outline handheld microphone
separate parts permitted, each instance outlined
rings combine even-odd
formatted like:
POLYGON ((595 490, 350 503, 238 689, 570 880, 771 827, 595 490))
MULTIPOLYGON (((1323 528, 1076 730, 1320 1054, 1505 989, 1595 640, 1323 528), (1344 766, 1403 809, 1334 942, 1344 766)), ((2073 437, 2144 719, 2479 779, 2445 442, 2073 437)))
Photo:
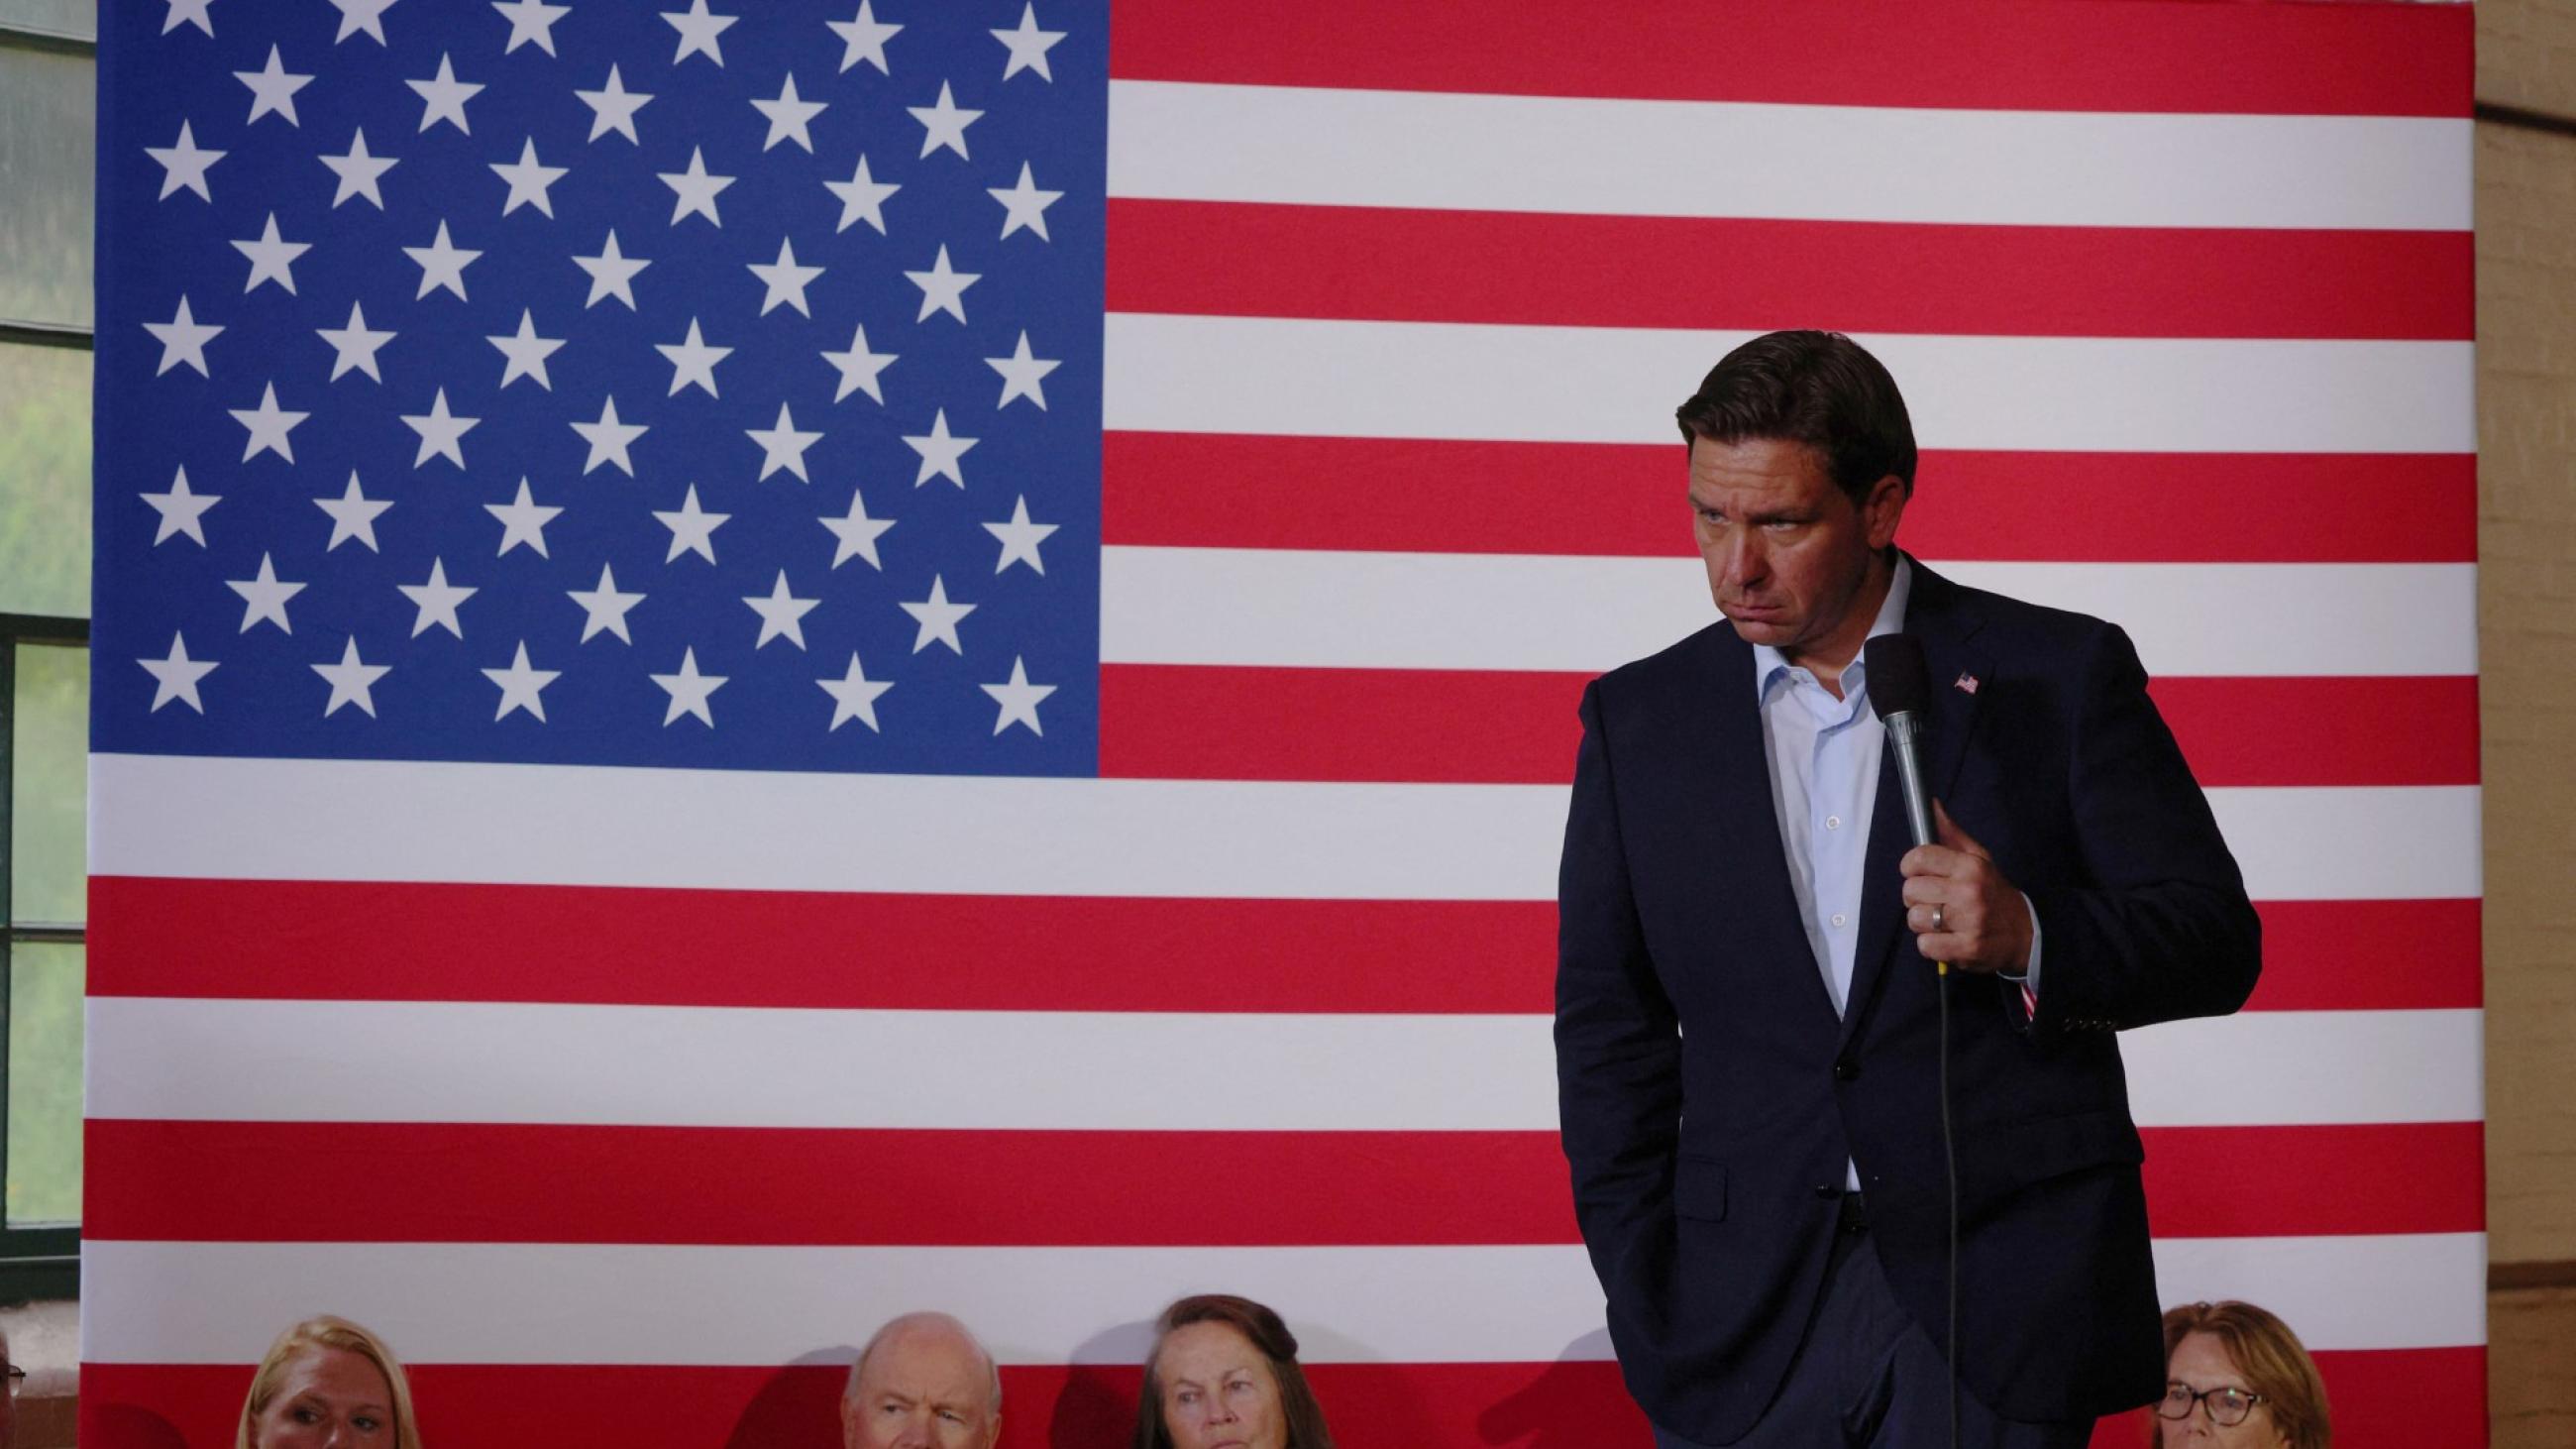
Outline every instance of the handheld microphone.
POLYGON ((1868 698, 1896 752, 1897 768, 1914 843, 1919 846, 1935 842, 1934 824, 1921 759, 1921 742, 1928 729, 1930 687, 1928 667, 1919 638, 1901 633, 1866 639, 1863 648, 1868 698))

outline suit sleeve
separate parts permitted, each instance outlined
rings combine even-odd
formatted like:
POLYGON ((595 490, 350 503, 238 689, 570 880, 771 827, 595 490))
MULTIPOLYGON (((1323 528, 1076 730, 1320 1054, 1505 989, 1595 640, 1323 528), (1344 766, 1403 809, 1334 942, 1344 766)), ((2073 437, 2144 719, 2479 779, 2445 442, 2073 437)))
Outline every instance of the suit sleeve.
POLYGON ((2146 691, 2147 677, 2125 632, 2109 625, 2096 632, 2084 662, 2073 724, 2069 792, 2086 884, 2031 891, 2047 944, 2046 988, 2039 992, 2039 1026, 2073 1028, 2131 1027, 2180 1018, 2231 1013, 2247 1000, 2260 969, 2260 924, 2208 802, 2146 691))
POLYGON ((1609 748, 1597 682, 1586 690, 1580 711, 1584 725, 1562 859, 1555 1027, 1562 1141, 1570 1166, 1578 1221, 1614 1319, 1643 1329, 1654 1322, 1675 1235, 1671 1196, 1681 1097, 1678 1016, 1650 964, 1634 900, 1619 825, 1609 748))

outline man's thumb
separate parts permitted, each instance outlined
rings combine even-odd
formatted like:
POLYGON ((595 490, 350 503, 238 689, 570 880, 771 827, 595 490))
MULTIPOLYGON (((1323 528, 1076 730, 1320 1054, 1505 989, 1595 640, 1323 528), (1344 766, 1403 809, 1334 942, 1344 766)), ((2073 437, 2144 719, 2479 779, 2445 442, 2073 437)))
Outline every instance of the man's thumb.
POLYGON ((1940 844, 1981 859, 1991 859, 1989 852, 1960 826, 1939 801, 1934 800, 1934 811, 1937 837, 1940 844))

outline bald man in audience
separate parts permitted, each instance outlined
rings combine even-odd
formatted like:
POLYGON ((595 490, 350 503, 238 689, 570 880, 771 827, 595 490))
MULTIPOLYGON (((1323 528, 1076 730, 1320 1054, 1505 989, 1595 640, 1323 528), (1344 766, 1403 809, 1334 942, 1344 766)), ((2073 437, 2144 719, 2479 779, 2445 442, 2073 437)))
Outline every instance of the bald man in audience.
POLYGON ((844 1449, 992 1449, 1000 1430, 1002 1391, 997 1367, 990 1353, 959 1320, 941 1312, 903 1314, 880 1328, 856 1358, 840 1407, 844 1449))

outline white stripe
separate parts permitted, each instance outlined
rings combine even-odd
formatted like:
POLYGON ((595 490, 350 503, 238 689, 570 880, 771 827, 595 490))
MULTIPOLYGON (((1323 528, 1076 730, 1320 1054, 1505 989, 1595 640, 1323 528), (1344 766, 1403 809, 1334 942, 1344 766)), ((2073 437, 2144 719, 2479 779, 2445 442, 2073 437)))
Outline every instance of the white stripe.
POLYGON ((1563 787, 944 777, 94 754, 90 759, 93 873, 220 878, 421 881, 957 894, 1340 899, 1551 899, 1565 807, 1563 787))
MULTIPOLYGON (((456 1122, 852 1129, 1191 1131, 1554 1131, 1556 1124, 1551 1020, 1543 1015, 1452 1015, 959 1012, 480 1003, 92 997, 87 1112, 93 1119, 456 1122), (1210 1051, 1223 1055, 1225 1072, 1206 1071, 1210 1051)), ((2140 1032, 2132 1068, 2135 1114, 2142 1127, 2478 1120, 2482 1102, 2480 1019, 2476 1010, 2261 1012, 2140 1032), (2375 1086, 2354 1062, 2404 1062, 2375 1086)))
MULTIPOLYGON (((1153 1310, 1183 1293, 1226 1290, 1272 1304, 1289 1320, 1306 1362, 1470 1363, 1607 1359, 1600 1294, 1581 1248, 1572 1245, 1351 1247, 799 1247, 84 1241, 84 1360, 91 1363, 252 1364, 276 1328, 312 1313, 315 1284, 326 1285, 332 1310, 370 1325, 414 1363, 750 1365, 849 1359, 856 1343, 889 1315, 933 1303, 971 1322, 1005 1364, 1141 1361, 1153 1310)), ((2483 1238, 2467 1234, 2161 1241, 2155 1251, 2165 1298, 2240 1296, 2279 1311, 2317 1350, 2435 1347, 2483 1342, 2483 1238)))
POLYGON ((92 1117, 924 1129, 1347 1130, 1504 1130, 1554 1125, 1551 1023, 1543 1016, 969 1012, 511 1004, 92 998, 92 1063, 88 1107, 92 1117), (1223 1056, 1224 1072, 1207 1071, 1211 1051, 1223 1056))
MULTIPOLYGON (((274 760, 105 754, 91 756, 91 867, 94 874, 223 879, 390 881, 952 894, 1294 899, 1553 900, 1567 795, 1563 786, 968 778, 365 761, 274 760)), ((2408 899, 2469 897, 2479 893, 2478 787, 2217 788, 2208 794, 2256 899, 2408 899)))
POLYGON ((2141 1126, 2181 1127, 2477 1121, 2484 1117, 2483 1012, 2476 1009, 2260 1012, 2160 1024, 2123 1033, 2119 1042, 2129 1078, 2132 1114, 2141 1126))
POLYGON ((2158 1240, 2154 1245, 2159 1295, 2167 1305, 2235 1299, 2261 1304, 2283 1318, 2311 1351, 2468 1347, 2486 1343, 2486 1239, 2482 1233, 2158 1240))
POLYGON ((2220 827, 2247 880, 2250 895, 2259 900, 2469 899, 2482 894, 2482 793, 2477 785, 2351 789, 2328 787, 2220 788, 2206 791, 2220 827))
POLYGON ((2173 227, 2469 229, 2472 126, 2466 119, 2004 111, 1535 97, 1129 81, 1111 83, 1108 191, 1120 197, 1533 212, 1914 222, 2173 227))
MULTIPOLYGON (((1720 356, 1754 334, 1741 332, 1112 313, 1105 318, 1104 425, 1111 430, 1583 443, 1677 443, 1673 409, 1720 356)), ((2155 339, 1861 334, 1902 387, 1918 442, 1926 448, 2078 451, 2467 453, 2475 450, 2472 344, 2467 342, 2155 339)))
MULTIPOLYGON (((1719 620, 1699 559, 1117 546, 1103 548, 1101 648, 1108 663, 1599 672, 1650 653, 1719 620)), ((2193 676, 2446 675, 2476 672, 2476 566, 2420 563, 2033 563, 1927 561, 1958 582, 2112 620, 2128 630, 2151 674, 2193 676)))

